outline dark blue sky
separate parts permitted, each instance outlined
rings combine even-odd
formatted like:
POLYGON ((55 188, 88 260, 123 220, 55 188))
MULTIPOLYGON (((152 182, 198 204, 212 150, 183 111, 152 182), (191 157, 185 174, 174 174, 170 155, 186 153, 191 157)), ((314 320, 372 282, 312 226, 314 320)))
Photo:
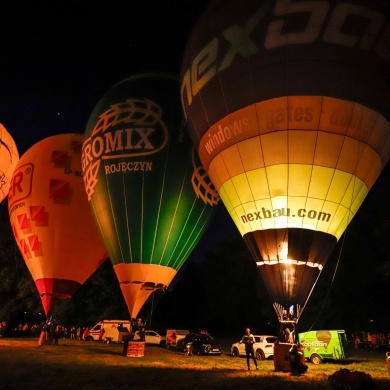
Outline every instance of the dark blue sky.
POLYGON ((90 9, 81 9, 67 2, 55 1, 50 2, 52 8, 39 8, 39 3, 18 10, 16 5, 14 12, 2 12, 0 16, 0 50, 1 54, 0 89, 0 121, 13 136, 21 154, 34 143, 50 135, 65 132, 83 132, 87 119, 95 104, 111 86, 124 78, 137 73, 156 72, 179 73, 184 47, 193 25, 208 1, 200 0, 178 4, 173 1, 143 1, 135 2, 115 1, 100 5, 93 3, 90 9))
MULTIPOLYGON (((192 2, 158 1, 114 1, 104 5, 95 4, 87 13, 67 2, 51 1, 52 8, 38 9, 36 4, 21 10, 16 7, 13 13, 0 13, 0 50, 2 54, 0 78, 0 121, 12 135, 21 155, 33 144, 51 135, 72 132, 83 133, 90 114, 95 106, 108 89, 121 80, 135 74, 147 72, 162 72, 179 74, 184 48, 193 26, 207 4, 209 0, 197 0, 192 2)), ((195 255, 209 249, 215 249, 219 242, 232 238, 241 239, 238 231, 225 210, 220 210, 207 235, 208 239, 202 241, 195 255)))

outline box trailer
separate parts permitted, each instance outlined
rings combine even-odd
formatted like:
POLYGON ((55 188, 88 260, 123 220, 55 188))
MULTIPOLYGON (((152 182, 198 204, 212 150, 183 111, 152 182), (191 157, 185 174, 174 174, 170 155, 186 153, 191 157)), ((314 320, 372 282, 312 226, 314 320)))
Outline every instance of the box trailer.
POLYGON ((305 359, 315 364, 320 364, 326 359, 338 360, 348 357, 349 353, 348 343, 345 331, 343 330, 314 330, 316 331, 311 331, 299 333, 299 342, 302 346, 305 359))
POLYGON ((170 347, 177 348, 177 344, 179 340, 183 339, 186 335, 190 333, 189 330, 181 330, 171 329, 167 329, 166 336, 166 346, 169 350, 170 347))

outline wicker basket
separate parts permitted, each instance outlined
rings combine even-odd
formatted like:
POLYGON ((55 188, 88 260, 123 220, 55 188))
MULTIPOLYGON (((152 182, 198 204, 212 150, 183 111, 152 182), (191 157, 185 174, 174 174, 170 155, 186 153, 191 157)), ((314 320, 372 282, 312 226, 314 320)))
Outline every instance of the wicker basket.
POLYGON ((145 352, 145 342, 137 341, 130 341, 128 344, 126 356, 129 357, 143 357, 145 352))
POLYGON ((289 356, 289 352, 291 347, 292 347, 292 344, 288 343, 278 343, 274 345, 274 363, 275 371, 280 371, 287 372, 291 371, 289 356))

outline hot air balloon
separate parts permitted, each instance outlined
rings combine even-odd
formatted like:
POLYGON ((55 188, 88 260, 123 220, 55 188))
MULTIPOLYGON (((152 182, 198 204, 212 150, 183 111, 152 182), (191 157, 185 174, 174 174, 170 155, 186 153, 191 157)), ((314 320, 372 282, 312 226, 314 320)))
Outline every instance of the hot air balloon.
POLYGON ((218 0, 210 3, 193 29, 185 49, 180 76, 182 104, 190 133, 204 167, 257 263, 280 323, 298 321, 325 264, 343 233, 389 160, 390 146, 390 108, 388 101, 390 79, 389 8, 385 1, 319 1, 218 0))
POLYGON ((85 187, 90 205, 105 244, 131 317, 136 319, 146 300, 156 291, 165 291, 202 236, 214 214, 219 197, 200 163, 186 130, 181 109, 178 78, 168 75, 147 73, 130 77, 113 86, 98 103, 92 112, 86 127, 82 159, 85 187))
POLYGON ((17 163, 19 160, 19 154, 15 143, 13 139, 4 126, 0 122, 0 202, 2 202, 7 195, 9 190, 11 178, 17 163))
POLYGON ((35 144, 22 155, 14 171, 8 197, 8 207, 12 229, 18 246, 36 285, 47 318, 51 310, 54 299, 69 299, 78 289, 99 267, 107 259, 107 253, 103 242, 97 229, 86 197, 81 166, 81 151, 83 134, 61 134, 46 138, 35 144))

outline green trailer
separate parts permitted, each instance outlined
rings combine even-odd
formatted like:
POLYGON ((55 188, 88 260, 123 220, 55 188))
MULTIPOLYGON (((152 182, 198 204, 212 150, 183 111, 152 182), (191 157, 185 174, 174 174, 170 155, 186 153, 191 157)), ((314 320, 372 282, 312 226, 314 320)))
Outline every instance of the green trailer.
POLYGON ((344 330, 318 330, 314 331, 299 333, 299 342, 302 346, 305 359, 315 364, 321 364, 326 359, 338 360, 348 358, 348 344, 346 334, 344 330))

